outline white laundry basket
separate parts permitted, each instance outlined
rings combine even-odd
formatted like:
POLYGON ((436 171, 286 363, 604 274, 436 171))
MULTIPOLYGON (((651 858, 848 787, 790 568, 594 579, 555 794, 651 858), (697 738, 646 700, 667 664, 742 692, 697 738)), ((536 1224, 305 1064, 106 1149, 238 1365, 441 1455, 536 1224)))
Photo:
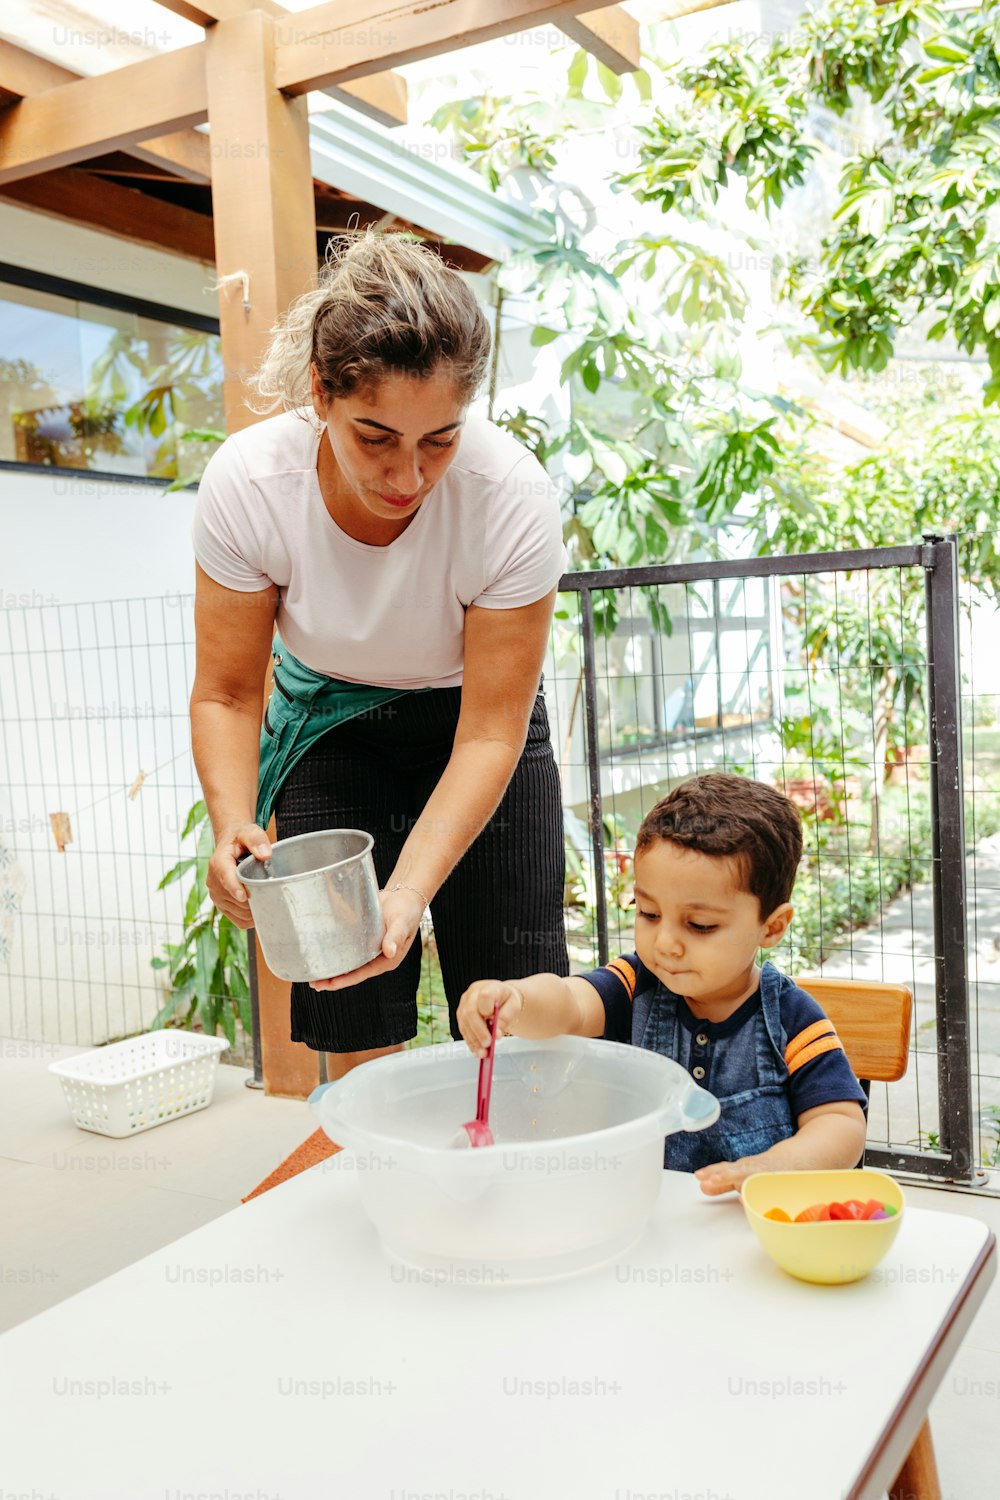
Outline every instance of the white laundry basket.
POLYGON ((116 1138, 130 1136, 211 1104, 220 1053, 230 1045, 225 1039, 174 1030, 161 1030, 98 1048, 50 1065, 49 1071, 58 1076, 77 1127, 116 1138))

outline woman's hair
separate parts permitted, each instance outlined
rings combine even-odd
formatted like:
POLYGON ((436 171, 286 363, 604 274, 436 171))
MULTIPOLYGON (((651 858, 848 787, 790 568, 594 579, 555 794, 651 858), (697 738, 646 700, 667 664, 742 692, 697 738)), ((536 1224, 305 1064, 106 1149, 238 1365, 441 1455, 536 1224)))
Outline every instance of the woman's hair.
POLYGON ((762 920, 790 899, 803 849, 801 819, 797 807, 776 788, 752 779, 723 772, 709 772, 678 785, 646 815, 637 834, 636 856, 662 840, 712 856, 730 858, 736 866, 742 889, 758 899, 762 920))
POLYGON ((272 331, 271 341, 258 369, 248 383, 258 400, 249 404, 259 415, 310 405, 310 365, 315 363, 328 401, 372 388, 392 373, 427 379, 446 365, 464 401, 473 400, 490 366, 490 326, 470 287, 433 250, 398 233, 367 230, 331 241, 316 289, 299 297, 272 331))

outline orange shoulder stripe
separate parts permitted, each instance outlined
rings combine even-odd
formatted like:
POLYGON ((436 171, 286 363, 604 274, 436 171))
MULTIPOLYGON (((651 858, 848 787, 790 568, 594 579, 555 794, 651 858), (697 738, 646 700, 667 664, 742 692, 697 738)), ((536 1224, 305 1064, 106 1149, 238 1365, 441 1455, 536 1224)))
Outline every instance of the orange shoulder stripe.
POLYGON ((819 1055, 834 1050, 843 1050, 842 1045, 837 1037, 834 1035, 821 1038, 802 1049, 788 1065, 789 1076, 819 1055))
POLYGON ((636 972, 626 960, 619 958, 608 963, 606 967, 614 972, 622 981, 627 991, 630 1002, 634 997, 636 981, 636 972))
POLYGON ((786 1065, 814 1040, 821 1036, 829 1034, 837 1036, 832 1022, 824 1017, 805 1028, 789 1041, 785 1050, 785 1059, 786 1065))

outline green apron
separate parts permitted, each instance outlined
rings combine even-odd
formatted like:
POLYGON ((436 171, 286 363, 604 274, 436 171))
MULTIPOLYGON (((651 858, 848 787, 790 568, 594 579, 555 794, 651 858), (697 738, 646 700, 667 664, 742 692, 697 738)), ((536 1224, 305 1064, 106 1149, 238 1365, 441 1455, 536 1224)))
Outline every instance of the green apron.
POLYGON ((314 670, 299 662, 275 635, 273 646, 274 689, 266 709, 261 733, 256 823, 266 831, 280 789, 292 769, 318 739, 329 730, 382 704, 412 691, 427 691, 346 682, 314 670))

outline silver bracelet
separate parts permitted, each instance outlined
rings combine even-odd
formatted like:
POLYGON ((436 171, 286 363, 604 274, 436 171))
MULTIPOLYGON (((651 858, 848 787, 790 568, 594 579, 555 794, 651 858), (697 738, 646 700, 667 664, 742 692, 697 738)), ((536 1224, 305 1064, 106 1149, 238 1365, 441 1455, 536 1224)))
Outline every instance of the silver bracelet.
POLYGON ((408 890, 420 897, 425 911, 429 906, 429 902, 422 892, 411 886, 404 883, 398 882, 388 888, 389 894, 398 890, 408 890))

